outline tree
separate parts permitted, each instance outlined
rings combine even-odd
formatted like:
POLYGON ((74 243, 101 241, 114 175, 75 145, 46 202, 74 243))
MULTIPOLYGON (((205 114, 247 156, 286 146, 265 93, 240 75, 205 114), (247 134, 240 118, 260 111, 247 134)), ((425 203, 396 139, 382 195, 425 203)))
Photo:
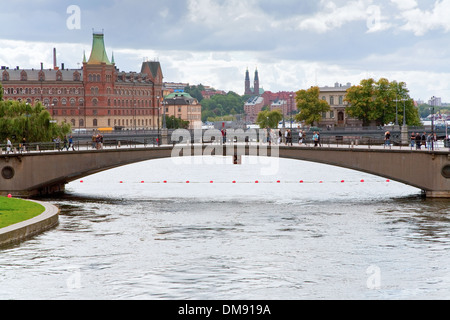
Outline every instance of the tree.
POLYGON ((257 117, 256 123, 261 127, 259 128, 278 128, 279 121, 280 122, 283 118, 283 116, 280 110, 268 111, 270 110, 266 110, 260 112, 257 117))
POLYGON ((201 103, 202 107, 202 121, 207 121, 208 118, 213 118, 244 113, 244 106, 245 100, 241 96, 231 91, 226 95, 216 95, 208 99, 203 99, 201 103))
POLYGON ((195 86, 189 86, 185 87, 184 91, 187 93, 188 93, 200 103, 204 98, 201 92, 205 90, 204 86, 200 84, 201 85, 195 86))
POLYGON ((14 142, 21 142, 25 138, 27 142, 50 142, 53 138, 58 136, 62 137, 70 133, 71 129, 70 124, 63 124, 59 125, 51 122, 51 117, 48 111, 39 102, 34 106, 24 102, 12 101, 0 101, 0 141, 4 141, 7 137, 11 138, 15 137, 14 142))
POLYGON ((403 123, 404 114, 403 110, 405 107, 406 119, 407 124, 413 126, 420 125, 420 118, 417 110, 414 105, 413 101, 409 95, 409 91, 406 87, 406 83, 394 81, 390 83, 388 79, 382 78, 377 81, 371 78, 362 80, 359 85, 354 86, 348 89, 345 101, 349 103, 347 110, 349 116, 363 121, 363 126, 368 126, 374 122, 378 125, 384 125, 389 123, 393 123, 397 120, 401 123, 403 123))
POLYGON ((185 121, 174 116, 169 116, 171 117, 167 117, 166 122, 168 130, 169 129, 188 129, 190 124, 190 122, 189 121, 185 121))
POLYGON ((294 117, 298 121, 305 121, 305 123, 312 126, 316 123, 318 124, 322 119, 322 114, 331 110, 329 105, 326 101, 319 99, 320 91, 319 87, 315 86, 307 90, 301 90, 297 92, 296 97, 297 107, 300 111, 300 113, 294 117))

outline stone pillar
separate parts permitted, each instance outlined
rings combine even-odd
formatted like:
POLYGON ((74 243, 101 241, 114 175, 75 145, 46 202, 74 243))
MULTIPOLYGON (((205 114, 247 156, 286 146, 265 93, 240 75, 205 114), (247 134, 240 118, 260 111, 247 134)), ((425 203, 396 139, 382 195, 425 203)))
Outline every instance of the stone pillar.
POLYGON ((402 126, 401 133, 401 141, 402 145, 406 146, 410 144, 410 139, 408 130, 408 126, 406 125, 404 126, 402 126))
POLYGON ((169 144, 168 137, 168 129, 162 129, 161 132, 161 145, 167 145, 169 144))

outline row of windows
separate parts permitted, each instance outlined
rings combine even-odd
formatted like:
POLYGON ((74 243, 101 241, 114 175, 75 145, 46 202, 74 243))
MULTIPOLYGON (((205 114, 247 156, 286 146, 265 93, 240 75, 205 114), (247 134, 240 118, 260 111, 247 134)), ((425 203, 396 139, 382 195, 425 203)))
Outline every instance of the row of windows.
POLYGON ((41 88, 34 88, 28 87, 24 88, 20 87, 21 88, 3 88, 5 97, 7 95, 79 95, 83 94, 83 89, 81 88, 41 88))
MULTIPOLYGON (((140 126, 138 127, 145 126, 152 126, 152 119, 134 119, 134 121, 130 119, 108 119, 106 124, 110 127, 114 125, 115 126, 140 126)), ((92 122, 92 126, 94 127, 98 127, 99 123, 98 119, 93 119, 92 122)), ((77 124, 77 120, 75 119, 71 119, 70 122, 72 126, 72 127, 76 128, 77 124)), ((79 119, 78 122, 79 127, 84 127, 85 123, 84 119, 79 119)), ((63 122, 67 122, 66 118, 63 122)))
MULTIPOLYGON (((108 110, 107 113, 108 116, 113 116, 111 115, 118 116, 138 116, 151 115, 151 111, 149 110, 133 110, 128 109, 124 110, 108 110)), ((52 115, 55 116, 60 116, 60 115, 64 116, 69 115, 73 116, 80 115, 84 115, 84 110, 82 109, 73 109, 69 110, 65 109, 61 110, 56 109, 52 109, 52 115)), ((97 116, 98 114, 98 110, 93 109, 95 110, 92 110, 92 115, 97 116)))
MULTIPOLYGON (((28 81, 28 74, 24 69, 20 74, 20 81, 28 81)), ((10 75, 8 71, 4 71, 2 74, 2 81, 7 82, 5 81, 10 81, 10 75)), ((81 81, 81 74, 77 71, 73 73, 73 81, 81 81)), ((41 71, 40 71, 38 75, 38 81, 45 81, 46 79, 45 72, 41 71)), ((55 80, 58 81, 63 81, 63 76, 61 71, 56 72, 56 76, 55 80)))
MULTIPOLYGON (((329 99, 329 104, 332 105, 336 105, 335 100, 335 96, 330 96, 329 99)), ((338 105, 343 105, 344 103, 344 96, 339 96, 338 99, 338 103, 339 101, 338 105)), ((321 99, 327 101, 327 99, 324 95, 321 99)))
MULTIPOLYGON (((73 88, 75 87, 67 88, 50 88, 30 87, 22 88, 24 87, 14 88, 10 87, 8 88, 3 88, 4 92, 4 95, 68 95, 76 95, 83 94, 84 90, 83 88, 73 88)), ((114 89, 115 95, 130 96, 151 96, 151 90, 138 90, 118 89, 114 89)), ((99 95, 99 87, 91 87, 89 92, 93 95, 99 95)), ((106 88, 106 94, 111 95, 113 90, 110 88, 106 88)))

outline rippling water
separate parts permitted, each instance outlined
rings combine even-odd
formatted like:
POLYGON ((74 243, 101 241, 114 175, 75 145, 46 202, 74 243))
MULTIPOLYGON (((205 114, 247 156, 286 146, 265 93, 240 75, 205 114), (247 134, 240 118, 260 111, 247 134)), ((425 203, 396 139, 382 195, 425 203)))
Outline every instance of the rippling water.
POLYGON ((271 160, 267 162, 246 158, 242 166, 234 166, 220 160, 215 164, 209 159, 188 158, 180 162, 161 160, 137 164, 91 176, 68 185, 66 197, 46 200, 59 206, 62 210, 58 227, 19 245, 0 250, 0 299, 450 299, 450 213, 448 200, 425 200, 420 197, 420 190, 377 177, 343 169, 291 160, 271 160))

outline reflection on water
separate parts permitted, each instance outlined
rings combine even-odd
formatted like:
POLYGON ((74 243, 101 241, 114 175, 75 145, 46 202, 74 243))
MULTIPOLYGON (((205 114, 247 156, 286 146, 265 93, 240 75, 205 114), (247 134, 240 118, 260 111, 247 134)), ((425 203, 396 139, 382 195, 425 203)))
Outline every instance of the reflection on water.
POLYGON ((296 161, 280 160, 277 175, 262 176, 255 166, 208 166, 188 164, 174 164, 162 160, 133 165, 92 176, 70 184, 64 197, 47 200, 61 207, 60 223, 58 227, 29 241, 0 251, 0 299, 46 298, 53 299, 352 299, 440 299, 450 297, 449 212, 448 200, 424 200, 417 189, 356 172, 296 161), (379 287, 373 288, 370 284, 374 277, 379 277, 379 287))

